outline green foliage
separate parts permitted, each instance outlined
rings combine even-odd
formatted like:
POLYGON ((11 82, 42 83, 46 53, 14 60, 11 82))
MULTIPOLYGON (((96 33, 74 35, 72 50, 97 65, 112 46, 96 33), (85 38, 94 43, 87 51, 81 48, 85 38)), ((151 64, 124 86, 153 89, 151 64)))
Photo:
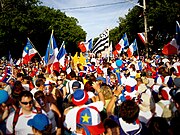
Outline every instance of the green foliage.
MULTIPOLYGON (((151 48, 155 51, 159 48, 161 48, 170 41, 175 34, 176 21, 180 21, 180 1, 178 0, 147 0, 146 3, 147 10, 146 11, 147 18, 148 32, 148 40, 151 48)), ((138 43, 138 47, 143 49, 145 47, 144 46, 137 35, 137 33, 142 32, 144 32, 144 17, 143 8, 139 7, 140 6, 135 6, 132 10, 131 9, 125 17, 126 18, 119 18, 119 32, 117 31, 117 27, 110 31, 111 36, 111 40, 115 42, 113 45, 116 45, 122 37, 122 35, 126 32, 130 43, 132 43, 135 38, 136 38, 138 43)), ((139 4, 143 6, 143 0, 139 0, 139 4)))
POLYGON ((38 0, 1 0, 0 15, 0 51, 3 52, 1 56, 7 55, 9 50, 11 51, 13 57, 21 57, 23 49, 27 41, 28 36, 32 42, 41 55, 45 55, 45 53, 52 29, 54 29, 54 34, 58 47, 65 41, 67 52, 77 51, 77 42, 84 40, 86 36, 86 32, 78 24, 78 19, 71 17, 67 17, 64 13, 59 10, 57 10, 45 6, 41 6, 41 2, 38 0))

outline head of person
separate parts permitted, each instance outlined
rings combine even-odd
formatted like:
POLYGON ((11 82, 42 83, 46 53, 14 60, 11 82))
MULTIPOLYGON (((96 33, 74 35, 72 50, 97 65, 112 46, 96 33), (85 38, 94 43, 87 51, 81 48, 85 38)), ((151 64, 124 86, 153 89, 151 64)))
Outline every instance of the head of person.
POLYGON ((139 115, 139 110, 140 112, 139 106, 132 100, 125 100, 120 106, 119 113, 120 111, 120 115, 123 120, 128 123, 134 123, 137 119, 139 115))
POLYGON ((73 81, 72 88, 75 92, 76 89, 80 89, 81 87, 81 83, 79 81, 75 81, 74 83, 73 81))
POLYGON ((168 132, 169 128, 169 125, 166 119, 162 117, 152 117, 151 121, 150 122, 148 128, 148 132, 149 130, 150 134, 155 135, 169 135, 169 130, 168 132))
POLYGON ((44 134, 42 135, 46 134, 50 134, 51 132, 51 126, 50 122, 48 118, 45 114, 36 114, 32 119, 28 120, 27 124, 32 127, 32 130, 35 135, 39 135, 44 134))
POLYGON ((44 107, 45 105, 45 96, 43 92, 41 91, 37 91, 36 93, 35 91, 34 97, 35 99, 41 107, 44 107))
POLYGON ((95 92, 95 90, 92 86, 93 82, 94 82, 96 81, 92 81, 90 80, 86 82, 84 86, 84 90, 87 91, 95 92))
POLYGON ((180 88, 174 88, 172 89, 171 89, 169 93, 171 96, 175 104, 175 106, 180 113, 180 88))
POLYGON ((23 80, 23 76, 25 76, 21 73, 17 73, 17 77, 16 80, 18 81, 22 81, 23 80))
POLYGON ((70 75, 70 79, 73 80, 71 79, 76 79, 76 75, 75 71, 71 70, 70 75))
POLYGON ((15 79, 11 78, 8 82, 9 85, 14 86, 15 82, 15 79))
POLYGON ((108 85, 105 85, 101 87, 101 91, 103 95, 105 100, 108 100, 112 98, 112 91, 108 85))
POLYGON ((61 79, 64 79, 62 80, 66 79, 66 75, 67 75, 66 71, 61 70, 60 73, 60 75, 59 75, 61 79))
POLYGON ((35 83, 35 84, 38 88, 39 90, 43 90, 44 88, 44 83, 45 83, 43 79, 42 78, 38 78, 35 83))
POLYGON ((14 86, 12 90, 12 96, 15 98, 17 98, 19 95, 24 89, 24 87, 22 85, 21 81, 16 81, 14 84, 14 86))
POLYGON ((32 110, 33 104, 33 96, 31 92, 29 91, 22 91, 19 95, 19 105, 23 108, 21 109, 27 112, 32 110))
POLYGON ((45 88, 44 86, 44 92, 47 96, 48 95, 52 92, 53 88, 53 83, 51 81, 47 80, 44 84, 45 88))
POLYGON ((56 81, 57 85, 62 85, 63 83, 63 79, 62 79, 58 76, 57 80, 56 81))
POLYGON ((108 118, 104 120, 103 125, 104 123, 105 133, 104 131, 105 135, 115 135, 116 133, 116 135, 120 134, 119 125, 113 120, 109 118, 108 118))
POLYGON ((116 83, 116 75, 113 73, 111 73, 110 76, 110 82, 112 83, 116 83))
POLYGON ((135 71, 136 71, 135 65, 133 64, 131 64, 129 68, 129 70, 130 72, 135 71))
POLYGON ((174 87, 179 89, 180 87, 180 78, 179 77, 175 77, 177 78, 174 78, 174 87))

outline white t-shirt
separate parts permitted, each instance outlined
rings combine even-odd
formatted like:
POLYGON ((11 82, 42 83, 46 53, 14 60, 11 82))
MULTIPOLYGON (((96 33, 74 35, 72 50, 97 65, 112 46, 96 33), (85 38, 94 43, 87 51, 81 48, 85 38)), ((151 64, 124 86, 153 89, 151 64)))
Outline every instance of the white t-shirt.
MULTIPOLYGON (((33 128, 27 125, 28 120, 33 118, 37 113, 37 112, 34 108, 31 114, 27 115, 26 115, 22 113, 22 109, 20 109, 18 120, 15 126, 15 134, 18 135, 31 135, 33 134, 32 129, 33 128)), ((6 124, 6 134, 12 134, 13 132, 13 121, 15 113, 16 112, 12 112, 7 119, 6 124)), ((44 111, 41 113, 47 114, 44 111)))

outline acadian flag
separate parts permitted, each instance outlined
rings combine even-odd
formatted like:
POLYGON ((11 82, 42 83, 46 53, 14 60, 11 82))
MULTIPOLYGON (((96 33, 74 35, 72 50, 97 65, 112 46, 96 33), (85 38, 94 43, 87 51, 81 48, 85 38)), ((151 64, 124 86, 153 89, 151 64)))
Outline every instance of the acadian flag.
POLYGON ((2 75, 2 79, 1 77, 0 82, 8 83, 8 82, 12 77, 12 67, 10 66, 6 66, 5 69, 4 73, 2 75))
POLYGON ((59 50, 57 57, 58 60, 61 66, 62 65, 64 68, 65 64, 65 56, 67 53, 65 47, 65 45, 64 40, 63 42, 60 49, 59 50))
POLYGON ((28 64, 29 60, 30 62, 32 58, 37 52, 38 51, 34 48, 33 48, 32 44, 31 44, 29 39, 27 39, 27 43, 25 47, 24 48, 22 56, 22 63, 24 64, 28 64))
POLYGON ((121 52, 125 47, 129 46, 128 37, 127 39, 127 34, 125 33, 119 42, 115 47, 115 48, 120 55, 121 52))
POLYGON ((135 51, 137 51, 137 45, 136 38, 131 45, 129 47, 127 51, 128 57, 132 57, 135 51))

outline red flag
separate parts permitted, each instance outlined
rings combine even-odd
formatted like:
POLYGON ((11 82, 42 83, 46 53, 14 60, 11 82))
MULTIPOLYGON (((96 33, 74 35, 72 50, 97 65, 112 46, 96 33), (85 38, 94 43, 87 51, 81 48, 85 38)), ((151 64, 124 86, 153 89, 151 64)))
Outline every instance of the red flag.
POLYGON ((167 44, 163 47, 162 53, 166 55, 173 55, 178 53, 178 49, 176 41, 175 37, 174 39, 173 37, 172 41, 167 44))
POLYGON ((113 51, 114 58, 115 57, 119 55, 117 54, 119 54, 117 50, 113 51))
POLYGON ((78 45, 79 49, 80 47, 81 52, 86 52, 85 42, 84 44, 84 42, 80 42, 78 45))

